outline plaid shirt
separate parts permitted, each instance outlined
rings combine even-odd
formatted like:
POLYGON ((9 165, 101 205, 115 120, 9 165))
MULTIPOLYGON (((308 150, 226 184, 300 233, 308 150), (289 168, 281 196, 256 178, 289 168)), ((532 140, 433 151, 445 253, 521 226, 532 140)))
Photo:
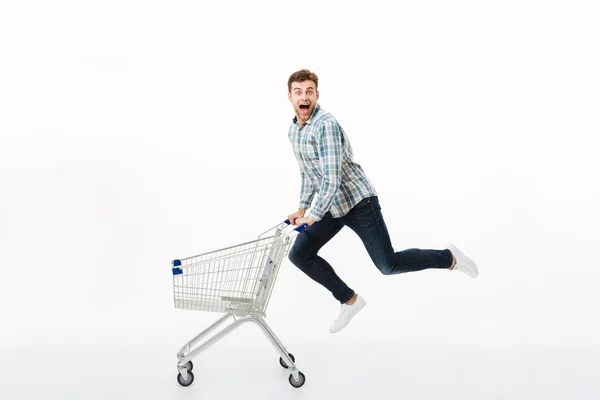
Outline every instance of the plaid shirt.
POLYGON ((300 128, 295 117, 290 127, 288 136, 300 168, 301 179, 300 208, 307 209, 313 203, 306 217, 318 221, 329 211, 335 219, 348 213, 354 206, 364 198, 377 195, 376 191, 359 164, 353 161, 353 152, 349 141, 341 126, 331 114, 325 111, 317 104, 309 120, 300 128))

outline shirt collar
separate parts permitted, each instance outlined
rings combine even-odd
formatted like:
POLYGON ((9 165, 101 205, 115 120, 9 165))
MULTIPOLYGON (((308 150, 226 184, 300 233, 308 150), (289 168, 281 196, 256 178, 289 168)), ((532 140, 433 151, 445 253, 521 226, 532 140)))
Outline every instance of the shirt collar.
MULTIPOLYGON (((310 117, 304 124, 305 125, 307 125, 311 123, 313 118, 317 115, 320 110, 320 105, 318 102, 310 117)), ((296 124, 297 124, 298 121, 296 115, 293 119, 293 123, 296 124)))

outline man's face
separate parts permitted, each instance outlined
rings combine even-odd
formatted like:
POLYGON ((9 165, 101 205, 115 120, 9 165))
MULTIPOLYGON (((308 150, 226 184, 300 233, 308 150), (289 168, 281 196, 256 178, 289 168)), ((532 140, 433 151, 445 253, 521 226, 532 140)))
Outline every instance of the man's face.
POLYGON ((317 104, 317 102, 319 95, 314 82, 310 80, 307 80, 302 82, 292 82, 291 87, 291 93, 288 94, 288 98, 293 106, 298 119, 302 124, 308 120, 317 104))

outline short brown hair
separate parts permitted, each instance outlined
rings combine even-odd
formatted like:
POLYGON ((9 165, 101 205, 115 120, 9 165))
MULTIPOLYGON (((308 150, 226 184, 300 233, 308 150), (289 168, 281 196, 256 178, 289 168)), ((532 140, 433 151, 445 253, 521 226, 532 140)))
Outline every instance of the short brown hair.
POLYGON ((288 92, 291 92, 291 86, 293 82, 302 82, 308 80, 314 81, 316 87, 314 88, 317 89, 318 87, 318 78, 316 74, 306 69, 303 69, 293 73, 288 80, 288 92))

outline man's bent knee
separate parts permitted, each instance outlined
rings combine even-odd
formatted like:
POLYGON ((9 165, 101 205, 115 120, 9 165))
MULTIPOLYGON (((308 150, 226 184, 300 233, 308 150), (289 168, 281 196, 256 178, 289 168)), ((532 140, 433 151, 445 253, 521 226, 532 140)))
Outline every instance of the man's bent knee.
POLYGON ((301 248, 293 246, 290 250, 288 256, 289 260, 298 268, 302 268, 301 266, 306 259, 306 254, 301 248))
POLYGON ((388 261, 384 260, 379 260, 375 262, 375 265, 378 269, 383 275, 389 275, 393 274, 393 270, 392 267, 388 261))
POLYGON ((300 259, 300 257, 297 250, 294 248, 292 248, 289 252, 288 257, 290 261, 290 262, 296 266, 298 266, 300 259))

